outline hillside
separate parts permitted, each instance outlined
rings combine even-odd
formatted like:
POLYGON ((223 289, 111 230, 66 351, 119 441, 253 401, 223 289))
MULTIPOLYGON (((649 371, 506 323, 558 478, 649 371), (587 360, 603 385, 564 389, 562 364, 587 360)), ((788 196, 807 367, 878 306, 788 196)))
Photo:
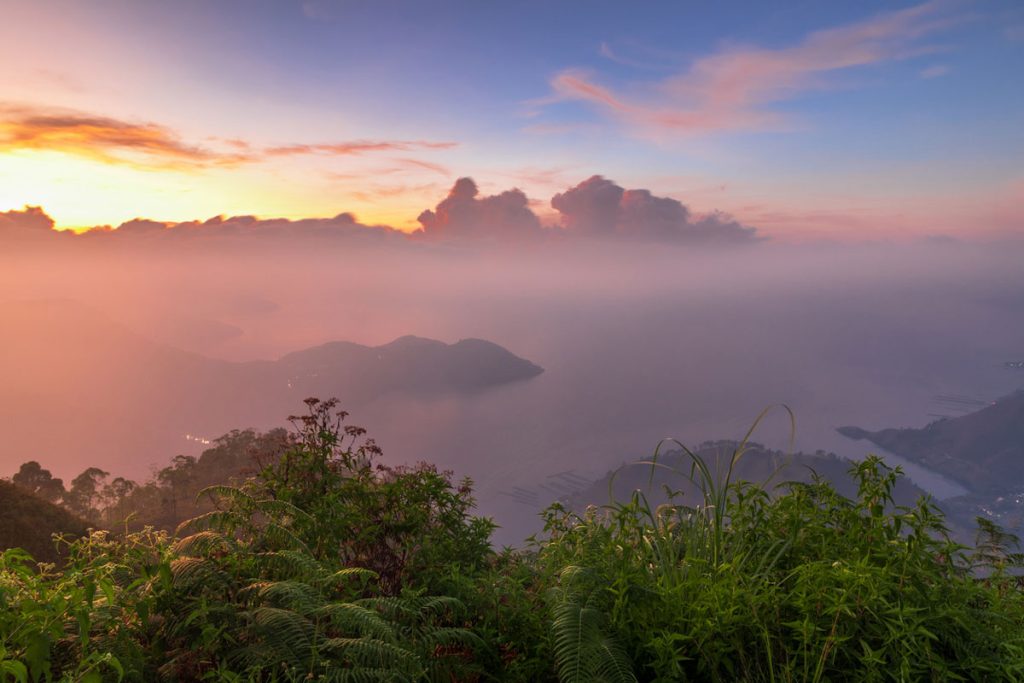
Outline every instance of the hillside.
POLYGON ((1024 418, 1024 391, 1017 391, 975 412, 955 418, 943 418, 919 429, 905 428, 891 428, 872 432, 856 427, 842 427, 837 431, 851 439, 865 439, 891 452, 909 459, 964 484, 975 494, 1017 492, 1024 488, 1024 418))
POLYGON ((63 508, 24 491, 8 481, 0 480, 0 551, 17 547, 27 550, 36 560, 43 562, 55 562, 60 558, 52 539, 53 534, 60 533, 73 537, 85 535, 88 524, 63 508))
POLYGON ((408 336, 377 347, 336 341, 272 360, 235 362, 211 358, 158 343, 74 301, 0 302, 4 353, 0 355, 0 421, 8 427, 0 453, 0 462, 20 462, 32 456, 54 464, 72 454, 78 460, 113 469, 144 454, 174 452, 189 445, 186 439, 203 440, 241 426, 260 428, 275 424, 309 396, 337 396, 349 411, 404 396, 424 400, 481 391, 510 382, 530 379, 543 369, 491 342, 469 339, 452 344, 408 336), (61 429, 53 429, 49 422, 59 416, 61 429))
MULTIPOLYGON (((566 499, 572 509, 580 510, 589 505, 602 505, 608 503, 610 493, 616 501, 628 500, 633 491, 639 490, 649 497, 653 506, 666 501, 665 486, 684 494, 677 502, 688 505, 700 499, 700 490, 687 478, 692 460, 680 450, 666 452, 658 458, 659 466, 654 468, 644 463, 625 464, 619 469, 608 474, 566 499)), ((738 461, 733 474, 733 481, 748 481, 771 489, 786 482, 811 482, 814 474, 831 483, 840 494, 849 498, 857 497, 856 485, 848 473, 852 463, 829 453, 819 451, 813 455, 801 452, 789 454, 770 449, 755 443, 747 443, 748 449, 738 461)), ((719 480, 724 479, 730 458, 739 443, 732 441, 717 441, 703 443, 694 453, 715 469, 719 480)), ((911 505, 924 492, 905 477, 897 481, 894 493, 897 504, 911 505)))
POLYGON ((498 345, 484 340, 467 339, 451 344, 409 335, 380 346, 372 347, 346 342, 333 342, 283 356, 274 366, 275 372, 282 373, 289 388, 301 395, 334 395, 341 389, 353 384, 373 387, 378 394, 394 391, 413 394, 430 394, 479 391, 495 385, 530 378, 542 372, 542 368, 515 355, 498 345))

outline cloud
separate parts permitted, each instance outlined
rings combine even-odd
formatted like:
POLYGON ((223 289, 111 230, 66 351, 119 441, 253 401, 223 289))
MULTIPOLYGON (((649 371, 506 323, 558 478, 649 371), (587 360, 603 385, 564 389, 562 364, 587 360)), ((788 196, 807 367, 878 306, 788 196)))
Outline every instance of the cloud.
POLYGON ((783 116, 766 108, 768 104, 789 99, 806 90, 825 87, 824 75, 840 70, 879 64, 927 53, 931 48, 920 44, 920 39, 949 25, 952 20, 941 16, 941 2, 929 2, 906 9, 878 15, 868 20, 850 25, 811 33, 797 45, 785 48, 729 47, 694 62, 687 71, 661 81, 643 84, 643 91, 623 94, 601 84, 589 72, 566 70, 556 75, 550 83, 555 94, 544 102, 571 101, 586 102, 643 133, 658 135, 681 135, 734 130, 759 130, 783 127, 788 123, 783 116))
MULTIPOLYGON (((554 196, 549 204, 558 214, 549 216, 562 225, 545 226, 532 207, 543 207, 517 188, 483 197, 472 178, 459 178, 434 209, 422 212, 417 219, 423 228, 411 237, 442 241, 460 241, 480 244, 526 242, 552 238, 568 243, 576 239, 610 239, 687 244, 734 244, 758 241, 757 231, 720 212, 695 217, 686 205, 673 198, 658 196, 645 189, 627 189, 596 175, 554 196)), ((409 240, 410 234, 386 225, 363 225, 349 212, 329 218, 286 219, 249 216, 219 216, 203 221, 166 222, 144 218, 134 218, 115 227, 98 226, 75 233, 55 230, 55 223, 40 207, 27 207, 21 211, 0 212, 0 238, 29 235, 58 235, 72 241, 130 240, 141 244, 167 240, 184 241, 209 238, 302 241, 313 239, 356 239, 397 244, 409 240)), ((373 185, 352 194, 367 201, 410 192, 424 193, 438 186, 431 184, 417 186, 397 185, 373 185)))
POLYGON ((39 234, 54 230, 54 221, 39 207, 26 206, 22 211, 14 210, 0 213, 0 235, 23 234, 39 234))
POLYGON ((372 184, 366 189, 350 191, 350 197, 366 202, 412 194, 420 195, 438 190, 442 187, 436 183, 426 183, 417 185, 397 184, 390 185, 384 184, 372 184))
POLYGON ((514 189, 490 196, 480 197, 477 185, 471 178, 460 178, 454 184, 447 197, 437 204, 434 210, 425 210, 418 218, 425 237, 439 239, 521 239, 539 236, 543 233, 540 221, 530 208, 528 199, 522 191, 514 189))
POLYGON ((951 70, 948 66, 942 65, 935 65, 922 69, 920 72, 920 76, 926 79, 930 79, 944 76, 949 74, 951 70))
POLYGON ((402 158, 394 160, 407 167, 428 170, 449 178, 453 175, 450 169, 442 165, 414 158, 402 158))
POLYGON ((219 216, 203 221, 167 222, 138 218, 122 223, 115 228, 110 226, 96 226, 77 232, 56 230, 54 220, 39 207, 27 207, 20 211, 0 212, 0 239, 47 236, 63 238, 73 242, 116 241, 188 240, 212 238, 279 239, 287 241, 298 241, 310 239, 358 239, 375 241, 404 239, 405 234, 388 226, 362 224, 350 213, 343 213, 330 218, 313 218, 294 220, 279 218, 262 219, 254 216, 219 216))
POLYGON ((294 220, 279 218, 262 219, 254 216, 218 216, 204 221, 162 222, 145 219, 136 219, 123 223, 114 230, 102 227, 83 232, 80 237, 86 238, 93 236, 101 238, 117 237, 126 238, 137 237, 148 238, 181 239, 219 237, 225 238, 292 239, 320 238, 324 239, 347 238, 386 239, 399 237, 404 234, 387 226, 361 224, 352 213, 343 213, 331 218, 313 218, 294 220))
POLYGON ((629 67, 639 69, 664 71, 666 67, 648 62, 633 59, 622 56, 612 48, 610 44, 606 42, 602 42, 599 47, 599 54, 609 60, 618 64, 629 67))
POLYGON ((561 214, 562 224, 568 233, 593 236, 626 238, 653 241, 674 241, 707 244, 748 243, 759 240, 755 229, 744 226, 727 214, 716 212, 694 219, 688 207, 673 198, 656 196, 646 189, 627 190, 602 176, 596 175, 561 193, 557 194, 551 199, 551 206, 561 214))
POLYGON ((270 147, 264 150, 263 155, 270 157, 315 154, 335 156, 349 156, 360 155, 371 152, 428 150, 435 149, 450 149, 457 146, 456 142, 403 141, 357 140, 348 142, 323 144, 297 144, 274 147, 270 147))
POLYGON ((578 233, 608 235, 615 233, 619 218, 620 206, 624 192, 623 188, 600 176, 596 175, 561 193, 557 194, 551 199, 551 206, 561 214, 563 225, 568 229, 578 233))
POLYGON ((174 132, 164 126, 148 123, 132 123, 112 118, 65 111, 34 108, 4 107, 0 112, 0 151, 33 150, 59 151, 109 163, 122 163, 145 160, 167 166, 185 165, 194 166, 215 163, 236 163, 247 158, 245 153, 219 153, 209 149, 184 143, 174 132))
MULTIPOLYGON (((448 141, 406 140, 360 140, 324 143, 299 143, 259 148, 244 140, 211 140, 217 144, 200 145, 187 143, 171 128, 153 123, 140 123, 86 113, 53 108, 0 105, 0 152, 21 150, 54 151, 75 155, 107 163, 166 168, 199 168, 211 166, 233 166, 264 161, 272 158, 307 155, 343 157, 374 153, 442 150, 456 147, 457 143, 448 141)), ((437 171, 443 167, 416 160, 402 160, 402 163, 415 164, 437 171)))

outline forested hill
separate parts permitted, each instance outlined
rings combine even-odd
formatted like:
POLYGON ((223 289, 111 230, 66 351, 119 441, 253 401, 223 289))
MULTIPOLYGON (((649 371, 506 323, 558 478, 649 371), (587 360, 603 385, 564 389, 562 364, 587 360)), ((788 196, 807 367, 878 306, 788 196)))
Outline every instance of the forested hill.
POLYGON ((60 555, 52 538, 53 534, 64 534, 71 538, 85 535, 88 525, 84 520, 52 502, 44 500, 7 481, 0 480, 0 550, 19 547, 29 552, 36 560, 44 562, 56 562, 60 555))
POLYGON ((975 493, 1018 492, 1024 485, 1024 389, 996 401, 981 410, 958 417, 940 419, 920 429, 891 428, 873 432, 856 427, 841 427, 838 431, 849 438, 866 439, 886 450, 914 461, 942 474, 961 482, 975 493))

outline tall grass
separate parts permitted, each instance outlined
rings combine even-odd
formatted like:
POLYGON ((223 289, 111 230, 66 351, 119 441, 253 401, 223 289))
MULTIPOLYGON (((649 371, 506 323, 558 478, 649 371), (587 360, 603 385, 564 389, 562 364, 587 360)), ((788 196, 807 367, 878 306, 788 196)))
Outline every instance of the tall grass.
POLYGON ((859 681, 962 680, 1024 680, 1024 605, 1019 592, 995 581, 980 582, 974 573, 979 559, 949 539, 940 514, 927 498, 908 508, 894 505, 892 491, 900 473, 873 456, 851 467, 858 494, 849 500, 816 476, 808 483, 757 484, 736 480, 736 468, 762 415, 725 460, 711 461, 671 439, 660 443, 652 459, 637 464, 674 476, 699 492, 697 501, 687 501, 681 488, 666 487, 668 502, 655 506, 644 491, 578 515, 556 504, 547 512, 546 525, 550 538, 541 551, 541 561, 559 578, 552 594, 555 655, 561 680, 859 681), (678 447, 687 466, 669 467, 661 456, 667 443, 678 447), (630 662, 628 670, 612 664, 630 662))

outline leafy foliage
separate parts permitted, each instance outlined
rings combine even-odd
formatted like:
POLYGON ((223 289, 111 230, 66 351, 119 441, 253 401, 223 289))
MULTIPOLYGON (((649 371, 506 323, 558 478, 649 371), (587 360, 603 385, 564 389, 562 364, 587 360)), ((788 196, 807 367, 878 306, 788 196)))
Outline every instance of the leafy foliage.
MULTIPOLYGON (((652 505, 644 492, 578 513, 556 502, 544 514, 546 533, 526 550, 494 552, 488 542, 494 523, 473 515, 472 485, 428 465, 389 467, 378 463, 380 450, 329 401, 308 400, 308 414, 292 419, 293 431, 278 434, 262 460, 240 446, 260 442, 256 434, 235 432, 217 444, 233 472, 243 461, 255 465, 248 477, 223 480, 199 460, 180 458, 158 475, 161 490, 187 491, 206 481, 198 502, 175 501, 175 509, 196 511, 173 535, 148 527, 114 536, 104 530, 58 541, 64 565, 37 564, 21 549, 0 554, 0 683, 39 681, 609 681, 797 681, 1024 680, 1024 607, 1016 539, 982 518, 973 550, 949 541, 941 515, 926 498, 911 506, 895 505, 893 493, 900 474, 872 456, 849 469, 857 493, 847 498, 821 478, 760 486, 733 477, 736 464, 748 454, 745 440, 724 459, 725 471, 684 448, 685 466, 668 466, 658 451, 643 467, 673 471, 687 486, 666 491, 664 504, 652 505)), ((102 516, 144 489, 91 468, 75 479, 65 496, 102 516)), ((31 467, 16 494, 41 506, 56 507, 24 490, 46 478, 31 467)))
MULTIPOLYGON (((541 551, 542 560, 551 567, 574 566, 573 572, 561 579, 561 594, 590 596, 584 607, 604 614, 585 614, 578 640, 556 640, 556 661, 575 662, 604 642, 620 643, 642 680, 748 680, 1020 680, 1024 673, 1024 602, 1007 581, 981 582, 974 575, 978 566, 964 548, 947 539, 941 517, 928 499, 911 508, 893 506, 891 492, 899 474, 874 456, 850 468, 859 490, 856 499, 843 498, 826 482, 782 484, 775 494, 749 483, 716 480, 707 464, 693 454, 693 469, 679 476, 699 479, 703 497, 690 506, 677 499, 653 510, 640 491, 630 501, 576 515, 556 506, 548 511, 549 540, 541 551)), ((741 444, 731 462, 743 455, 741 444)))
POLYGON ((469 514, 475 503, 471 491, 472 481, 465 479, 455 486, 450 474, 424 462, 414 467, 390 467, 377 462, 380 450, 372 440, 363 440, 365 429, 343 424, 348 413, 334 411, 337 402, 309 399, 309 414, 291 418, 296 428, 297 443, 278 460, 268 465, 244 488, 254 497, 288 504, 302 513, 294 518, 294 533, 319 559, 331 558, 347 566, 361 566, 377 573, 382 589, 389 594, 398 594, 404 586, 432 588, 439 567, 475 569, 481 566, 490 553, 489 537, 495 527, 492 521, 469 514))

